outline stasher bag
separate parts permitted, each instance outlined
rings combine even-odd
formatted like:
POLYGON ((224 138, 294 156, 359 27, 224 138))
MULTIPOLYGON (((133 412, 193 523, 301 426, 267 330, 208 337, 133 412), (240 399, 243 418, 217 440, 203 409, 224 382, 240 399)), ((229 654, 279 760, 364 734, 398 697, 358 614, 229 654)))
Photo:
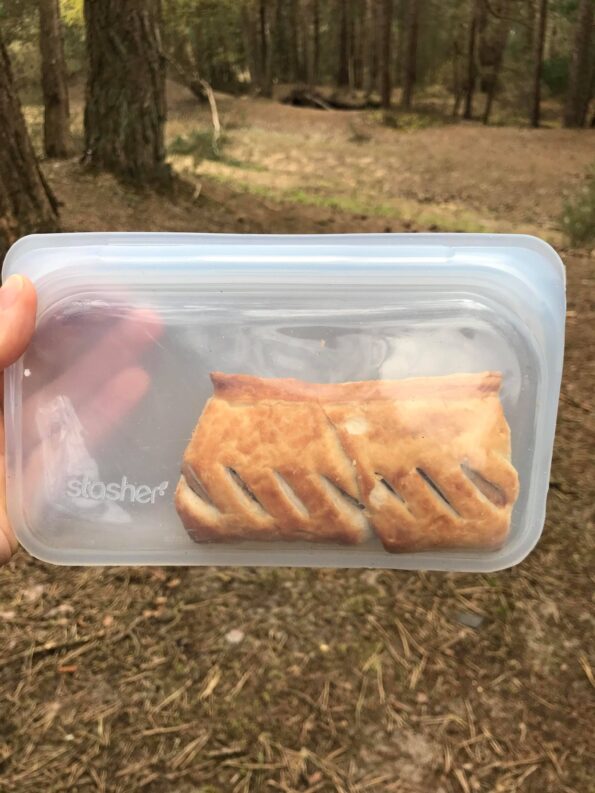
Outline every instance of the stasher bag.
POLYGON ((23 273, 36 285, 39 301, 36 334, 24 356, 4 374, 8 513, 20 542, 36 557, 59 564, 290 565, 484 571, 502 569, 520 562, 536 544, 543 527, 562 366, 566 279, 560 258, 547 244, 530 236, 445 234, 285 236, 125 233, 34 235, 15 243, 6 258, 3 275, 23 273))

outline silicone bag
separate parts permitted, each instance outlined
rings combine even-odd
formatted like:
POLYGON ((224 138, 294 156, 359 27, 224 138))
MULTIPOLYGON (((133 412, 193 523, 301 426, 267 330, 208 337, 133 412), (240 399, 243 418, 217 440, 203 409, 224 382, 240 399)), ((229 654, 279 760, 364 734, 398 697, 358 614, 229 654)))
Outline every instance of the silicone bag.
MULTIPOLYGON (((4 278, 16 272, 30 277, 39 293, 36 337, 23 357, 6 372, 5 406, 8 514, 21 543, 36 557, 60 564, 294 565, 488 571, 508 567, 522 560, 537 542, 543 526, 562 365, 565 306, 564 269, 556 253, 542 241, 528 236, 435 234, 315 236, 269 236, 109 233, 29 236, 16 243, 5 258, 4 278), (376 391, 390 381, 491 373, 501 381, 498 399, 510 430, 511 464, 518 474, 518 490, 507 535, 497 547, 442 547, 434 541, 425 549, 389 553, 374 527, 355 544, 295 536, 319 503, 304 504, 305 481, 326 487, 330 510, 336 502, 354 522, 357 508, 366 522, 373 508, 371 493, 359 495, 331 478, 323 484, 313 472, 281 477, 275 498, 293 518, 271 517, 281 528, 245 538, 228 528, 241 522, 226 512, 241 509, 251 515, 270 508, 248 483, 267 432, 282 431, 284 408, 275 406, 251 449, 243 447, 244 472, 239 481, 221 480, 233 503, 194 502, 199 513, 212 507, 223 528, 218 542, 206 541, 183 524, 174 496, 184 455, 197 421, 213 393, 212 372, 325 384, 372 382, 376 391), (299 528, 286 540, 290 523, 299 528)), ((424 503, 441 514, 462 512, 447 485, 413 467, 402 487, 419 474, 428 490, 418 504, 393 504, 394 511, 412 510, 411 525, 427 525, 438 539, 442 524, 424 518, 424 503)), ((382 498, 398 500, 404 438, 397 435, 382 453, 393 465, 382 498)), ((427 442, 448 458, 449 447, 432 424, 435 408, 427 416, 427 442)), ((425 414, 415 395, 394 410, 416 416, 418 436, 425 414)), ((316 452, 296 433, 305 450, 284 463, 290 474, 316 452)), ((465 422, 483 437, 488 430, 484 414, 469 408, 465 422)), ((366 444, 354 462, 353 487, 362 487, 366 444)), ((233 433, 229 428, 206 425, 198 433, 233 433)), ((333 535, 333 512, 317 528, 333 535)), ((283 464, 282 453, 272 443, 266 454, 283 464)), ((366 396, 350 405, 355 412, 367 409, 366 396)), ((314 396, 304 416, 322 409, 314 396)), ((434 406, 446 380, 435 380, 434 406)), ((489 491, 471 494, 476 502, 490 498, 489 491)), ((220 476, 236 475, 231 462, 220 476)), ((229 442, 242 446, 241 432, 229 442)))

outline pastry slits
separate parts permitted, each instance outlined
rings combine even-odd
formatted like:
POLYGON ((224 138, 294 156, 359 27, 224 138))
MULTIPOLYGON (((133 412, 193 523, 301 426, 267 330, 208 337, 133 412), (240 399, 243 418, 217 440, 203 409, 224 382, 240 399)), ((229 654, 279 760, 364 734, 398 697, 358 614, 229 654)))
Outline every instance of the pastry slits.
POLYGON ((500 374, 488 372, 392 381, 374 381, 321 385, 292 380, 265 379, 243 375, 213 374, 214 395, 206 405, 184 455, 183 472, 176 493, 176 508, 188 532, 195 541, 302 540, 359 544, 376 535, 387 550, 404 552, 434 548, 497 548, 509 532, 512 507, 518 495, 518 476, 510 461, 510 433, 499 398, 500 374))

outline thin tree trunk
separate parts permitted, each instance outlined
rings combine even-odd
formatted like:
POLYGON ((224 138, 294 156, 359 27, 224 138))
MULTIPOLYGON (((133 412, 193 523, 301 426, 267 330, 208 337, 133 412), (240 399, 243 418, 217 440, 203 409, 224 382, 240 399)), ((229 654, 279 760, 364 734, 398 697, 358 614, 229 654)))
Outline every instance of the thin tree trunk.
POLYGON ((85 0, 84 6, 87 38, 88 64, 85 116, 85 161, 93 166, 109 170, 136 183, 170 183, 171 173, 165 162, 164 129, 166 115, 165 96, 165 59, 161 50, 159 26, 160 18, 160 0, 85 0))
POLYGON ((380 81, 381 105, 383 109, 390 109, 391 104, 392 86, 391 74, 392 58, 392 17, 393 5, 392 0, 380 0, 380 13, 381 37, 380 60, 380 81))
POLYGON ((354 42, 354 38, 352 5, 353 0, 346 0, 347 28, 347 54, 348 76, 348 87, 350 92, 354 90, 355 84, 354 42))
POLYGON ((320 76, 320 15, 319 0, 312 0, 312 11, 313 33, 313 82, 318 83, 320 76))
POLYGON ((374 8, 375 0, 364 0, 364 14, 362 34, 362 58, 363 80, 363 89, 366 97, 369 97, 375 88, 375 76, 376 33, 374 8))
POLYGON ((537 23, 534 46, 532 81, 532 89, 530 115, 530 123, 532 127, 537 128, 540 124, 541 83, 544 47, 547 17, 548 0, 539 0, 537 23))
POLYGON ((372 19, 372 28, 371 39, 372 55, 370 65, 372 72, 372 80, 373 90, 379 90, 379 75, 380 59, 379 55, 381 47, 381 31, 379 9, 377 0, 372 0, 372 8, 373 12, 372 19))
POLYGON ((71 148, 69 106, 66 69, 60 15, 59 0, 39 0, 40 47, 41 57, 42 87, 44 102, 44 150, 47 157, 68 157, 71 148))
MULTIPOLYGON (((486 92, 486 99, 482 121, 483 125, 488 125, 490 120, 491 114, 496 93, 502 64, 502 56, 494 65, 494 71, 486 92)), ((503 54, 504 49, 503 47, 502 52, 503 54)))
POLYGON ((289 78, 292 83, 300 80, 299 33, 298 11, 296 7, 296 0, 282 0, 278 5, 285 4, 285 20, 286 24, 285 35, 285 46, 288 50, 289 62, 289 78))
POLYGON ((413 92, 416 79, 417 63, 417 52, 420 0, 408 0, 406 19, 405 46, 405 55, 403 63, 403 86, 401 104, 404 109, 411 109, 413 92))
POLYGON ((274 22, 275 36, 271 41, 271 45, 274 51, 275 75, 281 82, 291 81, 295 79, 295 66, 290 57, 293 53, 293 48, 289 46, 289 43, 286 18, 287 6, 280 0, 275 3, 274 16, 274 22))
POLYGON ((509 4, 507 0, 503 0, 499 6, 501 17, 493 20, 484 32, 484 57, 482 63, 482 75, 485 86, 486 99, 482 121, 484 125, 488 125, 496 94, 498 90, 501 70, 510 29, 510 24, 507 19, 509 10, 509 4))
POLYGON ((479 2, 482 0, 471 0, 471 15, 469 27, 469 33, 467 53, 467 73, 465 99, 463 118, 470 120, 473 116, 473 101, 477 77, 476 58, 476 48, 477 32, 479 12, 479 2))
POLYGON ((267 0, 259 0, 258 9, 258 29, 259 51, 259 68, 261 79, 259 88, 262 95, 268 97, 272 96, 272 52, 268 13, 268 4, 267 0))
POLYGON ((302 53, 303 69, 307 85, 311 87, 314 83, 314 62, 312 24, 312 0, 306 0, 305 6, 302 10, 301 17, 301 27, 302 53))
POLYGON ((456 118, 459 115, 462 98, 461 60, 461 53, 460 44, 456 39, 453 44, 452 59, 452 67, 453 71, 452 75, 453 99, 452 116, 456 118))
POLYGON ((586 121, 592 89, 593 78, 595 74, 595 59, 590 52, 590 46, 593 35, 593 27, 595 8, 595 0, 580 0, 576 22, 568 92, 565 106, 564 123, 566 127, 583 127, 586 121))
POLYGON ((38 232, 58 231, 57 203, 40 170, 31 144, 14 84, 11 67, 3 41, 0 36, 0 123, 0 265, 9 246, 22 235, 38 232))
POLYGON ((358 58, 357 47, 357 39, 354 6, 354 0, 349 0, 348 32, 349 50, 349 84, 351 91, 357 87, 358 58))
POLYGON ((349 86, 349 58, 348 21, 347 6, 348 0, 337 0, 337 12, 339 28, 338 62, 337 77, 337 86, 342 87, 349 86))
MULTIPOLYGON (((272 97, 273 87, 273 76, 275 60, 273 43, 275 38, 274 31, 274 27, 275 13, 268 13, 268 8, 267 6, 266 25, 265 29, 267 42, 265 68, 265 81, 263 94, 268 97, 272 97)), ((275 0, 275 3, 281 2, 281 0, 275 0)))
POLYGON ((246 63, 250 76, 250 82, 253 90, 257 90, 261 83, 262 78, 260 73, 258 51, 258 36, 251 6, 247 4, 243 4, 241 8, 242 32, 246 57, 246 63))
POLYGON ((395 68, 395 83, 402 89, 404 79, 406 42, 407 40, 407 18, 408 0, 398 0, 396 9, 397 29, 397 38, 395 68))
POLYGON ((294 53, 293 57, 294 65, 294 78, 303 83, 307 82, 307 49, 309 42, 307 27, 308 26, 307 13, 300 0, 291 0, 291 11, 290 40, 294 53))
POLYGON ((363 90, 364 84, 365 40, 366 11, 365 4, 365 0, 359 0, 355 5, 355 10, 353 15, 354 75, 354 85, 357 90, 363 90))

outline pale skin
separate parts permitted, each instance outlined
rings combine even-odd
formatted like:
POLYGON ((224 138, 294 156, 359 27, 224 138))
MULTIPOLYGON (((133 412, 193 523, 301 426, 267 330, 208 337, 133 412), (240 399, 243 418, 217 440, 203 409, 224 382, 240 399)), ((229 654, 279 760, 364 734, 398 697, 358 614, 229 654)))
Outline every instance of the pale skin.
POLYGON ((17 542, 7 516, 5 470, 3 394, 4 388, 3 371, 20 357, 29 344, 34 333, 37 300, 35 290, 30 281, 22 276, 13 274, 0 289, 0 406, 3 410, 0 414, 0 565, 8 562, 17 548, 17 542))
MULTIPOLYGON (((70 360, 59 361, 53 381, 48 382, 23 404, 23 451, 25 460, 23 475, 25 481, 38 482, 45 463, 35 419, 38 408, 51 401, 56 395, 65 394, 70 397, 72 406, 85 430, 88 448, 92 450, 138 403, 146 393, 149 383, 148 373, 137 363, 144 352, 162 333, 162 325, 158 317, 150 311, 124 307, 117 317, 106 320, 107 331, 94 341, 94 349, 84 348, 70 360)), ((12 275, 0 289, 0 565, 6 564, 17 550, 18 544, 7 515, 4 429, 4 369, 17 361, 30 344, 35 330, 37 299, 34 285, 24 276, 12 275)), ((56 338, 59 349, 61 336, 56 338)))

